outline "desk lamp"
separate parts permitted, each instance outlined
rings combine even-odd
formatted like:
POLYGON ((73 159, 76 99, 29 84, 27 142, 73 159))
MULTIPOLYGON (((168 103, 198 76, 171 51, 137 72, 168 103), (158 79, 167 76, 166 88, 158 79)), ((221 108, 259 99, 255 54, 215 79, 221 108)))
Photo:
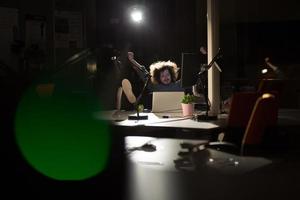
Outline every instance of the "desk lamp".
POLYGON ((208 114, 209 110, 208 96, 207 91, 207 86, 202 79, 203 74, 209 70, 212 66, 214 64, 221 73, 222 71, 216 62, 218 59, 222 57, 222 56, 220 53, 220 47, 218 51, 218 52, 208 65, 207 64, 203 65, 202 66, 199 73, 198 72, 198 76, 196 84, 197 86, 201 86, 202 89, 204 93, 205 102, 206 106, 206 111, 205 115, 196 115, 195 118, 198 121, 205 121, 216 120, 217 118, 217 116, 211 116, 208 114))
MULTIPOLYGON (((141 92, 137 98, 134 104, 134 107, 136 111, 136 114, 132 115, 130 115, 128 116, 128 120, 146 120, 148 119, 148 115, 140 115, 139 111, 140 113, 139 104, 141 99, 148 84, 151 77, 150 73, 148 72, 146 72, 146 80, 144 84, 143 88, 141 92)), ((141 69, 139 70, 144 70, 142 69, 141 69)))

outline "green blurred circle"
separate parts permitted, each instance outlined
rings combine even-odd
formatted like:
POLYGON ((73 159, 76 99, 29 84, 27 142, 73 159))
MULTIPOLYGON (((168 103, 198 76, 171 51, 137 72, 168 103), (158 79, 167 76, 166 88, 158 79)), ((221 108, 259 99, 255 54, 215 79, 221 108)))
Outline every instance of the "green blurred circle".
POLYGON ((93 111, 100 109, 93 96, 76 95, 65 92, 55 93, 48 97, 39 96, 34 87, 26 92, 21 100, 17 109, 15 123, 16 141, 22 154, 31 166, 45 176, 58 180, 81 180, 93 177, 105 169, 110 153, 110 137, 108 125, 103 121, 97 120, 93 118, 93 111))

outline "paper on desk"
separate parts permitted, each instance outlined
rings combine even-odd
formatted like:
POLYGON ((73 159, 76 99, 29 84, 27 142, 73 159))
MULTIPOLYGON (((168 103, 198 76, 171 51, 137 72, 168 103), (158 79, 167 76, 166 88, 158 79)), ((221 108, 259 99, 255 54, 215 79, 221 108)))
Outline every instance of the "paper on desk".
POLYGON ((145 126, 154 124, 159 123, 164 123, 172 121, 184 120, 186 118, 160 118, 153 113, 141 113, 141 115, 146 115, 148 116, 148 120, 129 120, 127 119, 123 121, 119 122, 115 122, 116 125, 125 126, 136 126, 143 125, 145 126))
POLYGON ((158 127, 163 127, 182 128, 191 128, 200 129, 198 128, 205 129, 210 129, 217 128, 220 126, 210 122, 202 122, 196 121, 192 119, 186 118, 179 118, 177 119, 173 118, 165 121, 159 121, 155 123, 149 123, 144 125, 146 125, 158 127))
POLYGON ((106 111, 101 111, 94 113, 94 117, 97 119, 101 120, 116 121, 126 120, 129 117, 127 116, 134 113, 134 111, 130 111, 114 110, 104 110, 106 111))

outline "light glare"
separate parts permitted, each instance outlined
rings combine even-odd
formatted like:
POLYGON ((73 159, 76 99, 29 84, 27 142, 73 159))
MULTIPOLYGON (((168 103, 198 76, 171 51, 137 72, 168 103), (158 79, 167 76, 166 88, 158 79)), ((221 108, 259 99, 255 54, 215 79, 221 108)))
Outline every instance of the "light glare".
POLYGON ((262 69, 262 74, 265 74, 269 71, 267 69, 262 69))
POLYGON ((133 12, 132 10, 131 17, 134 22, 140 23, 142 20, 143 16, 142 12, 138 10, 134 10, 133 12))

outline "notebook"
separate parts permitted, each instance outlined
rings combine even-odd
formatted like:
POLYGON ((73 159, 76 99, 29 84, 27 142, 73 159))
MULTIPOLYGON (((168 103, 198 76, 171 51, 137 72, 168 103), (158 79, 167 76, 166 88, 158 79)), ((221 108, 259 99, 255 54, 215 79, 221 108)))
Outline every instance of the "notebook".
POLYGON ((181 112, 182 108, 181 107, 181 101, 184 95, 184 92, 182 91, 171 91, 169 92, 163 91, 159 92, 153 92, 152 97, 152 112, 156 113, 165 112, 181 112))

